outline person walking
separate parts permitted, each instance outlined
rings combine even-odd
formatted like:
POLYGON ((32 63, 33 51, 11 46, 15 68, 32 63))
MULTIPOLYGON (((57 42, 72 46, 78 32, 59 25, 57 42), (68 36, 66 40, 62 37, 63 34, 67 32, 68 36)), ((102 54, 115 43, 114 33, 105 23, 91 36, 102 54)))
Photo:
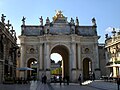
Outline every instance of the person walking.
POLYGON ((44 80, 44 84, 46 84, 47 80, 47 76, 45 74, 43 78, 44 80))
POLYGON ((67 84, 68 86, 69 84, 69 76, 66 76, 67 84))
POLYGON ((81 80, 81 73, 78 78, 79 84, 82 85, 81 80))
POLYGON ((95 78, 95 73, 93 71, 92 75, 92 79, 94 82, 95 78))
POLYGON ((60 74, 59 78, 60 86, 62 82, 62 78, 60 74))
POLYGON ((43 85, 44 82, 44 74, 42 72, 41 79, 43 85))

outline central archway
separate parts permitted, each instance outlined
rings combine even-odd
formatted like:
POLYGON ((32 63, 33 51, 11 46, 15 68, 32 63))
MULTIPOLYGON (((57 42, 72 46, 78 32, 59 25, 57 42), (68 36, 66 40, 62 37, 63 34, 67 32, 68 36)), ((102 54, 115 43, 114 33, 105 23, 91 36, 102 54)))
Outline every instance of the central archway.
POLYGON ((67 47, 63 45, 59 45, 55 46, 51 51, 51 55, 53 53, 57 53, 61 55, 62 57, 62 77, 64 77, 69 76, 70 72, 70 70, 69 72, 70 68, 69 70, 70 66, 69 62, 70 64, 69 59, 69 51, 67 47))

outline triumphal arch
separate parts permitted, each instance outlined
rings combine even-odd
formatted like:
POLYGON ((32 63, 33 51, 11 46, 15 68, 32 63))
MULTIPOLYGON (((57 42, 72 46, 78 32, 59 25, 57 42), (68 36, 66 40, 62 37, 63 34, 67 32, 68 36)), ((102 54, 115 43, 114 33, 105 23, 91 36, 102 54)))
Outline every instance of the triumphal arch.
MULTIPOLYGON (((71 18, 69 22, 67 19, 68 18, 63 15, 62 11, 57 11, 55 16, 54 16, 52 21, 51 22, 48 16, 46 19, 45 24, 43 24, 43 20, 42 16, 38 19, 40 19, 40 25, 26 25, 25 22, 25 17, 23 17, 22 21, 23 23, 21 27, 21 35, 19 36, 21 48, 20 51, 21 54, 20 59, 20 67, 30 67, 30 63, 34 61, 38 62, 37 63, 37 78, 39 79, 41 78, 41 74, 44 73, 46 74, 48 79, 52 78, 51 77, 51 72, 50 74, 51 69, 51 65, 50 56, 52 53, 58 53, 62 56, 63 62, 63 70, 62 77, 69 76, 70 81, 77 81, 80 73, 82 75, 82 79, 84 80, 89 79, 89 74, 94 71, 96 78, 99 78, 100 74, 99 66, 98 45, 98 41, 99 37, 97 34, 97 30, 96 21, 94 17, 91 21, 93 23, 89 26, 84 26, 80 25, 78 18, 77 16, 75 22, 73 18, 71 18)), ((21 76, 26 78, 29 77, 30 73, 31 72, 26 71, 25 73, 21 72, 20 73, 21 76)))

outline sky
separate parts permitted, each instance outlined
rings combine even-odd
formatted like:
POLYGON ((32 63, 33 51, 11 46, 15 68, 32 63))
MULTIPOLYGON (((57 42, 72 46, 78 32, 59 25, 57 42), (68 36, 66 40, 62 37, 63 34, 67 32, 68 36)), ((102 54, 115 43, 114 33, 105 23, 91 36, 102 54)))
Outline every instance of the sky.
POLYGON ((22 21, 21 21, 23 16, 26 17, 26 25, 40 25, 39 17, 43 16, 44 22, 44 24, 47 17, 49 17, 50 21, 52 21, 52 17, 55 15, 55 10, 59 10, 63 11, 64 16, 68 17, 68 21, 70 21, 71 16, 74 20, 77 16, 79 20, 81 26, 92 25, 91 23, 91 19, 94 17, 95 17, 97 25, 97 30, 98 36, 101 36, 100 40, 99 38, 99 43, 104 43, 105 41, 105 34, 108 33, 109 35, 112 29, 112 28, 116 28, 117 31, 120 30, 120 0, 0 0, 0 14, 4 14, 6 17, 6 22, 5 20, 6 24, 9 19, 10 21, 16 31, 17 36, 21 35, 21 29, 22 21))

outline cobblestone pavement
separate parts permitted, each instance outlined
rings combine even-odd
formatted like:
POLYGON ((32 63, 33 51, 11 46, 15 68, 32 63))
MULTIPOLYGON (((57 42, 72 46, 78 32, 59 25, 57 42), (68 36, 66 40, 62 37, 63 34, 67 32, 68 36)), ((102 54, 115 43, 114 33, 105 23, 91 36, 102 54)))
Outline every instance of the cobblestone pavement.
POLYGON ((35 81, 32 81, 31 84, 9 84, 11 85, 4 84, 0 84, 0 90, 118 90, 117 88, 117 84, 113 82, 106 82, 99 80, 95 80, 97 81, 89 81, 82 83, 83 85, 81 86, 77 83, 71 83, 68 85, 65 84, 64 86, 63 82, 61 86, 59 83, 42 84, 42 83, 38 81, 39 82, 35 81))

